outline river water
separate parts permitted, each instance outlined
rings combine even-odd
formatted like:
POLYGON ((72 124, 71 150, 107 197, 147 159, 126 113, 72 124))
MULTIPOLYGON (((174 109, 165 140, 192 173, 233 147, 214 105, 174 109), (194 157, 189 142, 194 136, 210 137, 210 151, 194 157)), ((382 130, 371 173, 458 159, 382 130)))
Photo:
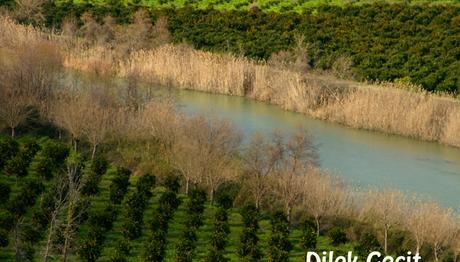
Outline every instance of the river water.
POLYGON ((287 134, 300 126, 307 128, 313 136, 314 141, 319 150, 321 167, 330 171, 342 177, 346 183, 362 187, 374 186, 379 188, 388 187, 397 188, 410 194, 418 194, 422 197, 438 201, 445 206, 460 210, 460 149, 449 147, 434 143, 420 141, 412 139, 372 132, 348 128, 340 125, 314 119, 302 114, 285 111, 277 107, 245 98, 211 94, 202 92, 181 90, 173 91, 182 110, 189 114, 203 113, 220 117, 232 121, 236 127, 248 137, 254 132, 271 132, 275 129, 287 134))

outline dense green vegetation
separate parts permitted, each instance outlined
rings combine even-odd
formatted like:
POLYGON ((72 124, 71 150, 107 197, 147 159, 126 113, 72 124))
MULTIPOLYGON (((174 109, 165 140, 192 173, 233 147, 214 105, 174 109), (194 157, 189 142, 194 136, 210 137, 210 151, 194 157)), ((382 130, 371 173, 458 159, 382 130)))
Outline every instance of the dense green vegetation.
MULTIPOLYGON (((198 48, 218 52, 230 52, 258 59, 269 59, 271 55, 281 50, 292 49, 299 43, 295 39, 303 39, 302 49, 307 51, 299 54, 310 67, 328 70, 343 67, 350 67, 354 70, 353 77, 358 79, 411 82, 422 86, 427 90, 457 93, 460 86, 460 7, 456 5, 418 5, 377 3, 378 4, 334 6, 320 6, 316 8, 307 9, 301 14, 293 12, 282 13, 272 12, 205 9, 196 9, 188 7, 177 9, 151 9, 153 22, 158 16, 167 16, 170 33, 174 42, 187 42, 198 48)), ((109 3, 104 5, 93 5, 89 3, 76 4, 72 2, 58 3, 50 2, 45 9, 48 25, 59 25, 65 17, 72 16, 80 17, 84 12, 91 12, 102 21, 102 18, 109 15, 115 17, 117 22, 124 23, 131 21, 133 12, 140 6, 109 3)))
MULTIPOLYGON (((297 12, 301 12, 308 8, 315 7, 326 4, 329 5, 341 6, 349 4, 359 5, 369 3, 368 1, 362 0, 356 0, 352 1, 348 0, 330 0, 326 1, 322 0, 303 0, 299 1, 265 0, 259 0, 255 1, 249 0, 233 0, 229 1, 215 0, 126 0, 125 3, 134 3, 146 6, 152 6, 164 8, 168 8, 190 6, 201 9, 212 8, 220 10, 247 10, 256 6, 262 10, 266 11, 281 12, 289 12, 293 11, 297 12)), ((428 4, 453 4, 458 3, 458 0, 412 0, 409 3, 414 4, 418 4, 423 3, 428 4)), ((91 2, 95 4, 103 4, 107 2, 106 0, 92 0, 91 2)), ((388 3, 407 3, 407 1, 397 0, 387 0, 388 3)), ((75 0, 76 3, 85 3, 85 0, 75 0)))
MULTIPOLYGON (((37 144, 41 149, 34 158, 25 175, 17 178, 0 171, 0 195, 6 199, 0 203, 0 261, 13 261, 17 259, 42 258, 49 236, 54 243, 49 252, 49 261, 59 261, 61 252, 63 248, 67 210, 70 206, 64 205, 57 216, 59 220, 54 220, 60 188, 59 180, 67 174, 61 170, 68 170, 70 160, 76 159, 83 161, 77 174, 92 191, 85 188, 83 196, 76 203, 74 226, 75 234, 68 258, 71 261, 159 261, 161 256, 165 261, 189 261, 193 258, 202 261, 238 261, 241 257, 252 261, 260 257, 264 262, 270 257, 280 257, 271 261, 283 261, 287 258, 301 260, 306 250, 335 250, 342 254, 356 244, 349 242, 333 246, 334 239, 324 235, 319 236, 316 246, 316 233, 314 233, 315 244, 305 248, 304 242, 305 232, 302 225, 290 224, 282 212, 259 212, 252 205, 241 209, 232 207, 231 191, 225 186, 220 189, 218 195, 228 195, 217 198, 215 206, 210 204, 204 191, 197 189, 192 189, 188 196, 178 193, 180 182, 176 176, 163 177, 161 184, 156 185, 155 176, 145 175, 140 177, 132 175, 127 169, 107 166, 107 162, 100 158, 90 162, 78 157, 63 144, 46 138, 40 140, 37 144), (35 164, 46 157, 54 163, 51 176, 47 175, 48 180, 43 180, 40 170, 35 168, 35 164), (56 154, 52 156, 46 154, 51 148, 58 149, 56 154), (50 223, 56 223, 54 232, 50 233, 50 223)), ((11 150, 10 154, 18 154, 25 151, 31 140, 21 138, 19 143, 8 138, 2 138, 0 147, 3 151, 11 150), (10 149, 15 147, 21 151, 10 149)), ((67 186, 64 191, 70 190, 67 186)))

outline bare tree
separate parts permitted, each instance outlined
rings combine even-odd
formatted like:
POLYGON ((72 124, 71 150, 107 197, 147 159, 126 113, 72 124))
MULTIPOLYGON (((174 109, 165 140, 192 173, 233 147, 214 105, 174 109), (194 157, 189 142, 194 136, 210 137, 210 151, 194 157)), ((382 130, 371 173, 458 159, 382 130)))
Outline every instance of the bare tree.
POLYGON ((293 207, 301 201, 305 186, 305 177, 292 172, 278 172, 275 177, 272 177, 271 181, 272 181, 274 192, 278 199, 283 203, 284 211, 286 214, 289 221, 291 218, 291 212, 293 207))
POLYGON ((153 44, 154 46, 158 46, 169 43, 170 41, 170 34, 168 30, 168 24, 167 17, 163 16, 160 16, 155 22, 154 26, 152 31, 154 36, 153 40, 153 44))
POLYGON ((94 19, 92 14, 88 12, 85 12, 81 17, 82 23, 83 21, 83 25, 80 29, 80 33, 84 38, 84 39, 90 43, 95 43, 99 39, 102 32, 102 29, 100 24, 94 19))
POLYGON ((201 165, 202 169, 198 182, 202 182, 209 190, 210 200, 213 204, 215 192, 220 184, 236 176, 236 157, 240 146, 241 138, 229 122, 217 119, 209 118, 199 116, 191 119, 191 124, 196 130, 195 143, 199 151, 196 157, 196 161, 201 165))
POLYGON ((337 215, 340 213, 346 199, 345 191, 343 189, 341 182, 335 178, 332 178, 328 173, 315 169, 307 174, 306 182, 307 182, 304 188, 303 200, 303 204, 306 209, 315 219, 317 235, 319 236, 321 226, 321 222, 324 217, 329 216, 337 215))
POLYGON ((0 119, 10 128, 11 132, 11 137, 15 137, 16 132, 15 131, 17 127, 27 119, 31 112, 31 98, 23 94, 12 88, 2 87, 0 90, 0 104, 2 105, 0 108, 0 119))
POLYGON ((280 145, 283 147, 275 151, 282 152, 280 161, 275 170, 273 180, 274 192, 282 203, 289 220, 293 206, 300 202, 305 186, 305 175, 315 167, 316 167, 318 160, 318 155, 315 147, 312 142, 311 137, 306 130, 301 128, 296 133, 292 135, 286 145, 280 145))
POLYGON ((85 126, 87 114, 88 109, 84 106, 82 106, 87 98, 85 95, 66 95, 62 94, 56 99, 54 103, 51 117, 55 124, 61 128, 68 131, 70 133, 72 141, 72 145, 75 151, 78 151, 78 141, 83 137, 85 130, 85 126))
POLYGON ((452 214, 453 214, 451 209, 445 209, 434 203, 429 210, 429 214, 425 219, 430 222, 428 229, 429 233, 427 239, 428 242, 432 245, 436 261, 439 261, 439 257, 444 247, 446 247, 450 244, 454 237, 456 232, 455 224, 452 218, 452 214))
MULTIPOLYGON (((439 228, 435 228, 438 223, 437 219, 444 219, 445 213, 444 215, 437 203, 429 202, 424 202, 419 200, 415 198, 411 204, 410 202, 410 211, 409 216, 406 221, 406 227, 413 235, 416 242, 415 253, 419 253, 421 248, 426 242, 430 241, 434 245, 439 246, 437 245, 442 244, 439 238, 440 234, 435 233, 436 236, 430 236, 434 231, 439 228)), ((445 237, 444 235, 441 237, 445 237)))
POLYGON ((32 21, 38 23, 42 22, 44 18, 42 10, 43 9, 43 5, 45 2, 45 0, 16 0, 16 5, 15 14, 17 18, 21 20, 32 21))
POLYGON ((457 223, 457 227, 455 237, 453 238, 452 245, 452 250, 454 255, 454 259, 453 262, 457 262, 460 254, 460 227, 457 223))
POLYGON ((54 206, 52 211, 50 215, 49 224, 47 232, 47 239, 45 247, 43 251, 43 262, 47 262, 50 256, 50 253, 53 246, 53 241, 52 237, 55 233, 57 228, 59 227, 62 222, 59 217, 62 211, 64 210, 67 198, 67 190, 68 184, 66 178, 62 176, 59 176, 56 182, 53 198, 54 206))
POLYGON ((77 222, 83 213, 84 210, 79 205, 82 198, 81 191, 83 184, 80 178, 81 162, 80 156, 73 151, 69 157, 68 157, 66 165, 66 173, 68 186, 67 199, 65 214, 64 233, 63 231, 64 242, 62 252, 62 260, 66 262, 68 258, 68 253, 73 243, 77 222))
POLYGON ((269 176, 274 173, 277 166, 283 154, 282 139, 279 134, 274 134, 271 141, 267 141, 265 137, 259 133, 256 133, 252 138, 247 149, 245 151, 243 155, 244 164, 243 173, 244 185, 252 196, 256 206, 259 210, 262 201, 270 189, 268 181, 269 176))
POLYGON ((383 230, 384 245, 384 252, 388 254, 388 239, 389 231, 394 227, 403 225, 403 222, 407 214, 408 207, 406 197, 402 192, 389 189, 379 191, 369 191, 365 196, 362 214, 363 219, 372 223, 378 228, 383 230))
POLYGON ((113 122, 114 116, 116 112, 116 108, 114 108, 110 105, 104 105, 99 101, 93 99, 88 101, 89 103, 80 105, 86 107, 87 110, 85 119, 83 132, 92 146, 91 159, 94 159, 96 152, 98 146, 106 140, 112 129, 113 122))

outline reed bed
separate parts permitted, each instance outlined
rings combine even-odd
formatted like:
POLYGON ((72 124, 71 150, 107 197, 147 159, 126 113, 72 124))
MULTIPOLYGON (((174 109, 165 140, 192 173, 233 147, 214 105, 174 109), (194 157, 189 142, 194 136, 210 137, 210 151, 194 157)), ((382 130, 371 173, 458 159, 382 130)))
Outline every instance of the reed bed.
POLYGON ((302 73, 274 67, 265 63, 225 54, 217 54, 196 50, 184 45, 164 45, 152 50, 144 50, 132 53, 127 59, 115 61, 111 51, 100 47, 70 52, 65 62, 66 66, 82 70, 99 71, 112 71, 122 77, 134 74, 146 81, 178 88, 230 95, 243 96, 277 105, 285 109, 308 114, 314 117, 346 125, 351 127, 377 131, 430 141, 434 141, 453 146, 460 147, 460 122, 459 118, 460 104, 458 100, 449 96, 429 93, 416 87, 393 83, 371 84, 338 79, 328 74, 312 72, 302 73))

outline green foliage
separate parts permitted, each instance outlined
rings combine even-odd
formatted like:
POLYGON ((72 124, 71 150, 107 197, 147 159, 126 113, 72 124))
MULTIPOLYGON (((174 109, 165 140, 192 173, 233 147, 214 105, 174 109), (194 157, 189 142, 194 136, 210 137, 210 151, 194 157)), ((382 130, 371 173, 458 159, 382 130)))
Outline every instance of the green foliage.
POLYGON ((102 175, 104 175, 107 170, 108 164, 107 160, 101 157, 97 157, 97 158, 93 160, 88 164, 86 166, 83 176, 84 181, 83 182, 83 187, 81 191, 84 195, 89 196, 98 194, 99 190, 99 183, 101 179, 102 175))
POLYGON ((168 190, 173 192, 178 193, 178 192, 180 188, 180 177, 176 175, 172 174, 170 174, 165 177, 163 184, 168 190))
POLYGON ((150 198, 152 195, 151 191, 154 186, 155 186, 156 178, 156 177, 150 174, 145 174, 139 178, 139 180, 136 185, 136 188, 138 192, 140 192, 146 196, 146 197, 150 198))
POLYGON ((176 248, 176 261, 179 262, 191 262, 193 257, 194 250, 196 246, 196 239, 197 241, 196 233, 196 229, 194 228, 187 227, 183 232, 182 238, 181 239, 176 248))
POLYGON ((227 209, 231 208, 233 205, 233 203, 238 194, 240 190, 241 186, 239 183, 233 182, 225 182, 218 187, 215 194, 215 197, 217 205, 227 209))
POLYGON ((189 261, 191 262, 193 257, 197 239, 196 232, 199 227, 203 224, 203 219, 202 214, 204 211, 204 205, 206 201, 206 194, 204 190, 198 189, 193 189, 190 193, 190 200, 187 204, 187 219, 185 222, 186 229, 184 230, 178 245, 176 249, 176 261, 188 262, 189 261))
POLYGON ((370 232, 366 232, 360 237, 358 245, 356 245, 354 249, 358 256, 367 256, 370 252, 375 251, 382 251, 382 248, 378 240, 375 235, 370 232))
POLYGON ((203 213, 204 209, 204 203, 206 202, 207 196, 206 198, 206 193, 204 190, 200 189, 194 189, 190 191, 190 201, 187 206, 188 210, 192 213, 196 213, 199 214, 203 213))
POLYGON ((175 210, 177 209, 181 202, 177 197, 176 193, 168 191, 162 194, 159 200, 159 204, 158 213, 160 213, 166 217, 169 220, 172 216, 175 210))
POLYGON ((113 223, 115 220, 117 215, 117 211, 113 205, 109 205, 102 211, 96 211, 90 214, 88 220, 89 226, 89 230, 87 238, 83 242, 78 248, 77 253, 83 260, 92 262, 95 261, 100 257, 104 241, 106 236, 106 232, 112 229, 113 223))
POLYGON ((257 232, 259 228, 259 222, 260 216, 258 211, 256 207, 252 205, 248 205, 241 209, 241 214, 243 218, 244 227, 242 233, 240 237, 240 243, 238 251, 238 254, 242 261, 259 261, 262 256, 260 249, 258 245, 259 239, 257 232))
POLYGON ((154 181, 154 177, 150 176, 144 176, 136 183, 137 191, 132 194, 127 200, 125 221, 123 230, 126 237, 131 240, 136 239, 141 235, 142 231, 144 211, 146 207, 148 200, 152 194, 150 190, 153 185, 154 181))
POLYGON ((32 180, 24 183, 24 186, 21 188, 19 193, 10 201, 9 205, 8 210, 17 217, 24 215, 28 207, 33 206, 37 197, 44 189, 44 184, 37 180, 32 180))
POLYGON ((8 235, 8 231, 4 229, 0 229, 0 248, 3 247, 4 247, 8 246, 9 240, 8 235))
POLYGON ((41 150, 35 156, 35 158, 31 166, 31 170, 38 175, 46 180, 50 180, 53 176, 53 172, 54 172, 60 167, 64 164, 64 160, 68 157, 69 153, 69 148, 65 145, 61 143, 51 140, 46 140, 43 144, 41 150))
POLYGON ((5 210, 0 210, 0 229, 4 229, 4 230, 8 231, 13 227, 15 222, 13 214, 9 211, 5 210))
POLYGON ((3 169, 8 160, 9 160, 18 154, 19 150, 19 145, 17 141, 9 137, 6 138, 1 140, 0 141, 0 170, 3 169))
POLYGON ((228 223, 228 218, 227 209, 220 207, 216 212, 215 217, 213 234, 211 240, 211 246, 208 254, 205 261, 229 261, 224 256, 224 251, 227 244, 227 239, 229 232, 230 234, 230 229, 228 223))
POLYGON ((302 234, 300 242, 300 246, 304 251, 306 253, 311 250, 316 248, 317 244, 317 239, 316 228, 314 222, 309 219, 308 219, 303 222, 302 229, 302 234))
POLYGON ((150 224, 151 234, 148 241, 145 243, 143 257, 144 261, 148 262, 152 262, 163 261, 165 256, 166 248, 166 237, 168 230, 168 224, 170 219, 172 218, 173 214, 180 204, 180 201, 177 197, 176 192, 168 191, 163 193, 160 197, 159 201, 159 205, 157 209, 156 214, 150 224))
POLYGON ((91 171, 92 171, 98 175, 101 176, 106 172, 108 167, 108 163, 106 159, 100 156, 98 156, 91 162, 90 167, 91 171))
POLYGON ((389 81, 405 78, 414 83, 422 85, 426 90, 457 92, 460 85, 460 68, 459 63, 460 47, 454 44, 459 33, 460 23, 460 6, 435 6, 377 3, 357 6, 332 7, 327 5, 305 10, 304 14, 259 12, 204 10, 195 10, 187 8, 168 11, 169 28, 174 41, 179 42, 186 41, 201 49, 220 52, 230 52, 254 58, 268 59, 272 54, 281 50, 292 49, 295 45, 295 35, 301 35, 308 46, 307 53, 309 66, 321 69, 332 69, 340 57, 351 57, 352 66, 359 78, 372 80, 389 81), (431 34, 436 34, 440 37, 433 38, 431 34))
POLYGON ((8 160, 5 165, 4 170, 5 174, 11 176, 16 176, 17 178, 21 178, 27 176, 28 172, 27 170, 28 166, 28 162, 23 158, 21 154, 19 154, 14 157, 8 160))
POLYGON ((36 141, 35 139, 28 139, 22 143, 20 148, 20 152, 23 158, 29 163, 31 163, 30 162, 36 154, 36 153, 40 151, 41 147, 40 146, 36 141))
POLYGON ((111 203, 116 204, 120 204, 124 196, 127 192, 129 184, 129 178, 131 174, 131 170, 124 168, 118 168, 115 177, 114 177, 110 186, 110 199, 111 203))
POLYGON ((269 240, 269 246, 268 257, 269 261, 278 262, 284 261, 288 262, 289 252, 292 248, 292 244, 290 243, 288 238, 290 231, 289 227, 289 223, 286 216, 283 212, 279 211, 273 214, 271 218, 272 231, 269 240))
POLYGON ((85 261, 92 262, 96 261, 100 256, 101 252, 101 247, 99 241, 96 237, 92 237, 83 243, 79 248, 77 252, 80 258, 84 259, 85 261))
POLYGON ((162 230, 156 230, 158 231, 153 231, 153 233, 149 240, 147 242, 145 246, 144 251, 143 258, 145 262, 156 262, 163 261, 164 257, 165 257, 166 245, 166 232, 162 230))
POLYGON ((129 254, 130 256, 131 246, 129 240, 125 239, 124 240, 118 243, 114 256, 109 260, 112 262, 127 262, 128 260, 129 254))
POLYGON ((10 195, 11 191, 11 187, 7 184, 2 182, 0 182, 0 205, 2 205, 4 203, 9 200, 10 195))
POLYGON ((347 238, 346 233, 342 228, 338 227, 333 227, 328 233, 329 236, 333 245, 336 246, 343 244, 347 242, 347 238))

